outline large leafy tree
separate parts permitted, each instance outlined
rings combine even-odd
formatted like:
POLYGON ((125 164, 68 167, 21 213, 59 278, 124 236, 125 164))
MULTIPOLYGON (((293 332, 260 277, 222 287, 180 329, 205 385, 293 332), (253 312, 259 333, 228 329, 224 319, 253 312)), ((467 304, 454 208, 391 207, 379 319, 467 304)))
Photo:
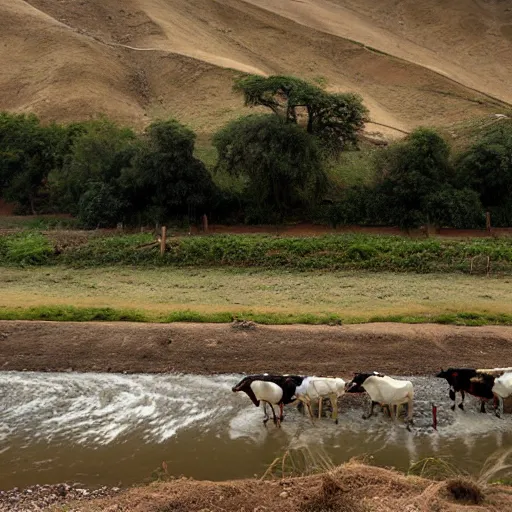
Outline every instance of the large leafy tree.
POLYGON ((439 225, 451 225, 455 223, 462 228, 463 218, 467 218, 468 223, 473 224, 481 215, 481 207, 477 197, 468 190, 457 190, 453 186, 455 175, 450 162, 450 147, 442 137, 433 130, 424 128, 416 130, 403 141, 395 144, 380 153, 377 159, 377 191, 386 197, 386 217, 384 221, 395 223, 407 228, 419 226, 424 223, 431 223, 439 225), (467 212, 474 212, 471 216, 467 212))
POLYGON ((360 96, 350 93, 329 93, 318 87, 306 81, 290 76, 276 76, 264 77, 256 75, 250 75, 237 80, 234 86, 234 90, 243 94, 247 106, 262 106, 268 108, 275 114, 287 122, 303 125, 309 134, 318 136, 325 147, 336 151, 341 150, 348 146, 357 144, 357 134, 364 128, 364 124, 368 119, 368 112, 360 96))
POLYGON ((66 155, 62 160, 61 165, 56 167, 49 175, 50 192, 54 206, 61 211, 78 214, 80 208, 79 204, 81 196, 94 184, 103 183, 114 186, 123 168, 130 165, 131 159, 134 155, 137 142, 134 132, 128 128, 122 128, 107 120, 103 119, 75 125, 69 125, 64 143, 67 148, 66 155))
POLYGON ((483 205, 488 208, 502 208, 507 206, 512 207, 512 124, 508 123, 493 129, 479 142, 461 155, 457 163, 457 179, 459 186, 465 186, 474 190, 479 194, 483 205))
POLYGON ((214 143, 219 155, 217 168, 225 171, 234 176, 242 178, 246 184, 244 195, 262 220, 281 220, 295 208, 311 207, 321 197, 327 182, 320 151, 315 138, 293 123, 288 123, 280 117, 271 115, 254 115, 239 119, 230 123, 215 135, 214 143))
POLYGON ((170 217, 183 216, 193 216, 199 214, 198 209, 206 208, 217 192, 209 173, 204 164, 194 156, 195 134, 189 129, 174 120, 156 122, 150 125, 146 131, 140 147, 132 161, 132 167, 124 169, 120 181, 125 197, 132 206, 132 212, 141 215, 145 212, 154 222, 162 222, 170 217))
POLYGON ((33 214, 37 213, 40 200, 44 192, 47 176, 58 160, 66 130, 56 125, 43 126, 35 115, 0 113, 0 195, 9 201, 15 202, 24 209, 33 214))

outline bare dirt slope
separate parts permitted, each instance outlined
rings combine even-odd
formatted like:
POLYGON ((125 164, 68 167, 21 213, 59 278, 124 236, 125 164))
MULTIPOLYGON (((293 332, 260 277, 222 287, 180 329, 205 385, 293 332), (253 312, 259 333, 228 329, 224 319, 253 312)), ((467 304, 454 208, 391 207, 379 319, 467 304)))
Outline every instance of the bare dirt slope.
POLYGON ((447 124, 472 116, 501 111, 505 108, 477 90, 510 103, 512 95, 508 86, 512 73, 512 20, 511 1, 456 0, 448 5, 440 0, 405 1, 337 0, 283 0, 279 2, 265 0, 92 0, 12 0, 0 3, 0 109, 38 112, 44 119, 82 119, 102 112, 116 119, 142 128, 151 118, 172 115, 206 134, 242 111, 241 99, 231 93, 232 78, 240 71, 265 74, 288 73, 321 80, 330 90, 355 90, 362 94, 371 110, 372 119, 405 131, 419 124, 447 124))
POLYGON ((258 326, 253 330, 238 329, 226 324, 167 324, 22 322, 0 321, 0 370, 66 371, 163 372, 169 371, 205 374, 218 373, 240 373, 279 372, 288 373, 349 376, 358 371, 380 371, 393 375, 431 375, 438 372, 441 367, 497 367, 512 366, 512 327, 462 327, 435 325, 375 324, 341 326, 258 326))
MULTIPOLYGON (((495 486, 490 488, 478 505, 467 500, 455 501, 450 482, 435 482, 417 477, 406 477, 390 470, 366 466, 355 462, 351 462, 322 475, 269 481, 243 480, 220 482, 196 481, 184 479, 132 489, 116 497, 75 505, 71 503, 71 510, 93 512, 105 511, 132 512, 164 512, 223 511, 242 512, 249 511, 326 512, 330 511, 359 512, 433 511, 454 512, 502 511, 510 510, 512 500, 509 488, 495 486)), ((64 510, 60 507, 54 510, 64 510)))

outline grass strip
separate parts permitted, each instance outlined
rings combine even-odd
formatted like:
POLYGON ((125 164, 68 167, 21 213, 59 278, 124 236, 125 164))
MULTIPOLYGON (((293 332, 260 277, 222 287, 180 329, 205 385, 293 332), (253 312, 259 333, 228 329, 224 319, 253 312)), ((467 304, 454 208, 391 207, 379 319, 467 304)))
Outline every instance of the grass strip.
POLYGON ((64 233, 59 241, 53 240, 51 236, 36 232, 24 232, 0 237, 0 266, 34 266, 62 264, 75 267, 93 267, 127 265, 150 267, 165 266, 198 267, 242 267, 281 268, 302 270, 333 269, 430 273, 434 272, 512 273, 512 238, 491 238, 456 240, 442 240, 437 238, 413 239, 396 236, 356 235, 349 234, 302 238, 255 235, 221 235, 190 237, 169 237, 167 252, 161 257, 158 244, 153 244, 154 236, 147 234, 96 237, 71 243, 64 233))
POLYGON ((318 325, 357 324, 380 322, 406 323, 411 324, 432 323, 471 326, 500 325, 512 325, 512 314, 462 312, 439 314, 372 316, 366 317, 346 317, 334 314, 303 314, 261 313, 249 311, 204 313, 191 310, 179 310, 166 313, 153 313, 144 311, 112 308, 82 308, 71 306, 45 306, 43 307, 17 308, 0 308, 0 320, 32 320, 74 322, 103 321, 114 322, 143 322, 166 323, 182 322, 201 323, 229 323, 235 320, 248 320, 265 325, 286 325, 295 324, 318 325))

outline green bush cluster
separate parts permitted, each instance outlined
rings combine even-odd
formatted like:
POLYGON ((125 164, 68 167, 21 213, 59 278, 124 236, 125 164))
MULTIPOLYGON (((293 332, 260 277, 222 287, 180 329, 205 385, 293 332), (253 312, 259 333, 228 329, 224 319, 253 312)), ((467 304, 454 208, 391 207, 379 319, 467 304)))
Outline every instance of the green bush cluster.
POLYGON ((153 236, 146 234, 101 237, 94 237, 82 245, 65 247, 59 254, 54 253, 48 240, 41 234, 24 233, 0 238, 0 264, 62 264, 78 266, 129 265, 231 266, 249 266, 269 268, 312 269, 356 269, 423 272, 444 271, 469 271, 471 258, 475 261, 474 271, 485 271, 487 258, 491 261, 493 271, 511 272, 512 268, 512 239, 481 239, 461 241, 432 239, 411 239, 395 236, 335 235, 311 238, 285 238, 257 235, 227 235, 171 238, 166 252, 162 257, 156 244, 152 246, 153 236))
POLYGON ((20 213, 65 213, 77 217, 81 226, 90 229, 115 226, 120 222, 126 225, 184 224, 199 223, 203 213, 214 223, 280 223, 290 220, 312 220, 337 226, 349 224, 399 226, 406 229, 427 225, 458 228, 481 228, 485 226, 485 211, 491 212, 492 226, 512 226, 512 123, 505 119, 493 124, 476 144, 459 154, 453 154, 450 145, 434 130, 420 127, 403 140, 374 151, 371 164, 376 176, 354 187, 329 177, 327 169, 343 152, 358 151, 358 136, 369 117, 361 98, 353 94, 332 94, 315 85, 294 77, 282 76, 261 77, 249 75, 237 80, 234 89, 243 95, 246 105, 269 109, 269 113, 248 116, 232 121, 212 137, 218 160, 209 170, 195 155, 195 133, 175 120, 154 122, 140 134, 104 119, 65 125, 42 125, 36 116, 0 113, 0 197, 16 203, 20 213))
POLYGON ((13 235, 5 237, 0 237, 0 261, 8 264, 31 265, 37 265, 44 264, 49 262, 54 252, 53 246, 45 236, 36 232, 25 232, 25 233, 13 235))

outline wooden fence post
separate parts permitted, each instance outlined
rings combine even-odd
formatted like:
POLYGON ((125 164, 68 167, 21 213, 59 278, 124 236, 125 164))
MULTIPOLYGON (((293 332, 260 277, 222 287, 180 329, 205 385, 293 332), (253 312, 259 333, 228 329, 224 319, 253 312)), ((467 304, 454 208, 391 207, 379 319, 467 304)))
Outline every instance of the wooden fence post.
POLYGON ((205 213, 202 217, 202 223, 203 231, 206 232, 208 231, 208 219, 206 214, 205 213))
POLYGON ((166 248, 166 226, 162 226, 161 231, 160 249, 160 253, 162 256, 165 252, 166 248))
POLYGON ((486 212, 486 229, 489 233, 491 230, 491 221, 490 212, 486 212))

